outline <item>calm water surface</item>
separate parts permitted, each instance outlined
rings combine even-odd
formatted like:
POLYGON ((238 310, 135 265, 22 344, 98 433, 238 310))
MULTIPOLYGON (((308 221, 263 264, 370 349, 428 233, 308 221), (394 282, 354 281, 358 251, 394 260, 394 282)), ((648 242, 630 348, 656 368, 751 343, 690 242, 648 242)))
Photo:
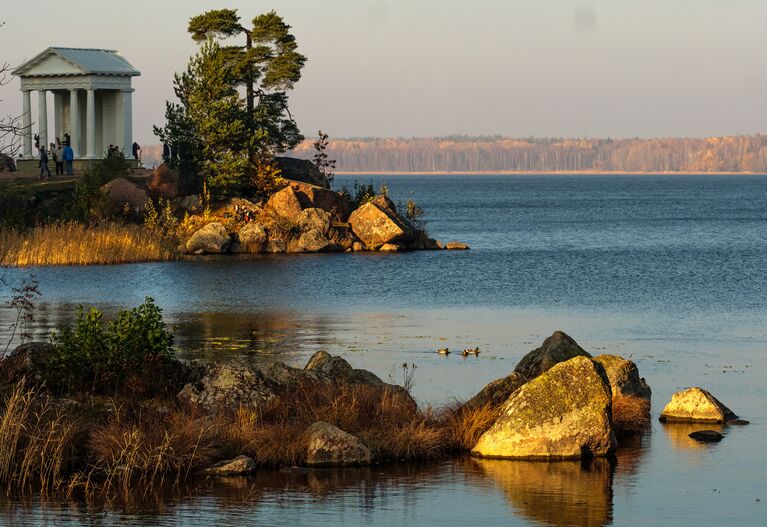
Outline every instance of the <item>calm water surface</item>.
MULTIPOLYGON (((472 396, 487 382, 509 372, 519 358, 558 328, 567 332, 592 354, 617 353, 633 359, 652 387, 655 418, 674 391, 691 384, 706 387, 752 424, 724 430, 725 440, 714 446, 698 445, 687 437, 691 427, 656 425, 640 442, 620 450, 616 463, 538 463, 465 459, 435 464, 348 470, 263 472, 253 479, 192 483, 189 488, 110 505, 7 500, 0 502, 0 523, 11 525, 241 525, 247 521, 267 525, 363 524, 368 525, 763 525, 767 520, 767 458, 764 453, 767 389, 767 178, 755 176, 357 176, 361 181, 386 182, 394 199, 415 198, 425 210, 430 232, 442 241, 457 239, 471 244, 472 251, 231 258, 106 267, 35 269, 43 295, 33 330, 39 337, 71 318, 75 305, 96 305, 110 313, 154 296, 174 328, 180 353, 192 359, 224 358, 256 363, 278 359, 299 366, 318 348, 341 354, 355 366, 367 368, 386 379, 400 380, 402 362, 417 365, 415 396, 423 403, 439 404, 472 396), (480 345, 481 357, 439 356, 433 350, 446 346, 457 349, 480 345)), ((337 177, 337 185, 351 184, 355 178, 337 177)), ((11 270, 10 279, 31 271, 11 270)))

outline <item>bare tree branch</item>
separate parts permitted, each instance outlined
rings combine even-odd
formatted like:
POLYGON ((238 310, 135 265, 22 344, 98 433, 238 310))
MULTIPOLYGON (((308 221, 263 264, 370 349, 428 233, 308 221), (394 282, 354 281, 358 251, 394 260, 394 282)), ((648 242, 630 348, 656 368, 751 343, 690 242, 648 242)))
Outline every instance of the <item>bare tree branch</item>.
MULTIPOLYGON (((22 121, 22 115, 8 115, 0 117, 0 154, 4 154, 14 158, 20 149, 25 130, 22 121)), ((4 86, 10 83, 13 78, 10 73, 13 68, 8 62, 0 62, 0 87, 4 86)), ((6 22, 0 22, 0 29, 4 26, 6 22)))

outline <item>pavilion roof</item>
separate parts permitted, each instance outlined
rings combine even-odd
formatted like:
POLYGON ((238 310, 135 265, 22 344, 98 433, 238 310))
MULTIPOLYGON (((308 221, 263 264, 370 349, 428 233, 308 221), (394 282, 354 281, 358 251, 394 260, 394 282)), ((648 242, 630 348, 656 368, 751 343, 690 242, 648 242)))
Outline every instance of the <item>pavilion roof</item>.
POLYGON ((115 50, 92 48, 49 47, 14 70, 13 74, 19 76, 47 76, 57 74, 50 72, 37 74, 29 71, 36 65, 51 55, 56 55, 76 68, 80 73, 64 72, 60 75, 103 75, 126 76, 137 76, 141 73, 115 50))

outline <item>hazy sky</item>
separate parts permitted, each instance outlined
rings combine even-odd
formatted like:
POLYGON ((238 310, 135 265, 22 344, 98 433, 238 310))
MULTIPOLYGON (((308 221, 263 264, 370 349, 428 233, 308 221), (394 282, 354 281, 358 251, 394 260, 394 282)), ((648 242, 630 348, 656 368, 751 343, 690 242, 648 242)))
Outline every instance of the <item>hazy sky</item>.
MULTIPOLYGON (((163 121, 164 101, 172 96, 172 72, 183 69, 196 47, 186 32, 187 19, 210 8, 237 7, 244 20, 274 8, 292 25, 301 50, 309 59, 302 79, 291 96, 291 109, 303 132, 311 137, 319 127, 335 136, 430 136, 451 133, 596 137, 700 136, 767 132, 767 0, 290 0, 274 1, 130 0, 126 2, 76 0, 0 0, 0 19, 7 23, 0 31, 0 60, 17 64, 50 46, 117 48, 143 75, 134 80, 134 136, 142 143, 156 143, 150 126, 163 121)), ((20 113, 21 99, 17 81, 0 89, 0 113, 20 113)))

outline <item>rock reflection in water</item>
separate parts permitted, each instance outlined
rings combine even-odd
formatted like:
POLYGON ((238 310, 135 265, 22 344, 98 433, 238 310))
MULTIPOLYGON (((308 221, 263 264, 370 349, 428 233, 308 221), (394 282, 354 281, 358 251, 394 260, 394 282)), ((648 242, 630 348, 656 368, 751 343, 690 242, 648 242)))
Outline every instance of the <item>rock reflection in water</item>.
POLYGON ((662 428, 670 443, 674 448, 679 450, 702 451, 715 447, 715 444, 699 442, 689 437, 689 433, 702 430, 714 430, 722 434, 725 428, 721 424, 709 423, 683 423, 673 422, 671 423, 663 423, 662 428))
POLYGON ((567 461, 550 462, 483 459, 474 459, 468 462, 475 464, 475 469, 501 489, 509 503, 521 514, 533 520, 554 526, 577 526, 590 527, 608 525, 612 520, 612 484, 614 467, 607 459, 596 459, 589 462, 567 461))

